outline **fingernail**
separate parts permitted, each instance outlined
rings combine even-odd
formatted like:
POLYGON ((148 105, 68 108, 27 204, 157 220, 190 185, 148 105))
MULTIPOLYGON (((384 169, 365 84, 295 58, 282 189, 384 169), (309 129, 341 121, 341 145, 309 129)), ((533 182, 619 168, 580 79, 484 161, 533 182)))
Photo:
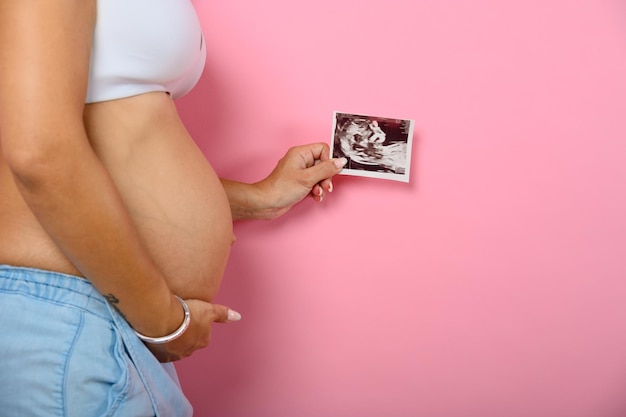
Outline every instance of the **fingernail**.
POLYGON ((329 187, 328 192, 331 193, 332 193, 333 189, 333 183, 331 182, 329 182, 329 187))
POLYGON ((227 313, 228 321, 231 322, 238 321, 242 318, 241 314, 233 310, 228 309, 228 315, 227 313))
POLYGON ((347 159, 345 158, 338 158, 333 161, 336 168, 341 168, 345 166, 347 162, 347 159))

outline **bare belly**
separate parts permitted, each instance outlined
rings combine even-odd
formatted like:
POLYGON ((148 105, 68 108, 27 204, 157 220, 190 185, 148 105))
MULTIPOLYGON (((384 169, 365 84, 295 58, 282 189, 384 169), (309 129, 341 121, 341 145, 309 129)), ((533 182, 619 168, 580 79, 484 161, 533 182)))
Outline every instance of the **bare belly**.
MULTIPOLYGON (((173 291, 184 298, 212 299, 218 289, 234 238, 229 204, 219 179, 182 124, 171 99, 165 93, 150 93, 126 99, 88 105, 84 114, 85 125, 92 147, 111 175, 133 219, 145 246, 156 264, 164 273, 173 291)), ((21 199, 6 167, 0 157, 0 263, 41 268, 78 275, 80 274, 54 244, 41 228, 21 199)))

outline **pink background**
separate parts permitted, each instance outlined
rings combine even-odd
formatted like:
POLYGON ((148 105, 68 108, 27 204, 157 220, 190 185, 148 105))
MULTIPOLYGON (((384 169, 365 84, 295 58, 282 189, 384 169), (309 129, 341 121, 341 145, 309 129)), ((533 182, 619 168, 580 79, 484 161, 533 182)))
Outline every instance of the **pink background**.
POLYGON ((197 88, 178 103, 186 124, 221 176, 247 181, 261 179, 290 145, 330 140, 333 110, 416 120, 410 184, 343 176, 335 178, 335 192, 320 205, 308 200, 277 221, 236 224, 237 240, 218 300, 245 315, 241 323, 216 326, 212 346, 179 364, 181 380, 199 416, 240 417, 409 417, 615 417, 626 416, 626 2, 620 0, 422 0, 195 1, 205 31, 209 56, 205 72, 197 88))

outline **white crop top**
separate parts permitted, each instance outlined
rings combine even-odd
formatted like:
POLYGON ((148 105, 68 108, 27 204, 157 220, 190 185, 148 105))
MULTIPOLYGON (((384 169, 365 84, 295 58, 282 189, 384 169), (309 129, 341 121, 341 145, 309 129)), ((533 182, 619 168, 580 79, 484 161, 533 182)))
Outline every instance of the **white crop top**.
POLYGON ((92 49, 90 70, 86 103, 91 103, 128 97, 148 92, 159 91, 167 92, 174 98, 178 98, 191 90, 201 76, 205 64, 206 52, 201 27, 191 0, 98 0, 96 22, 92 49))

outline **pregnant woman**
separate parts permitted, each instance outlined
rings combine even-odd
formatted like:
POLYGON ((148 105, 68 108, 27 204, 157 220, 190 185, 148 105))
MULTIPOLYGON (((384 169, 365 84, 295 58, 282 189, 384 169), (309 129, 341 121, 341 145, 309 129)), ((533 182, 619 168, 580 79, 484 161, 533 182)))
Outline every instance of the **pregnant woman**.
POLYGON ((209 343, 212 323, 239 320, 239 313, 211 302, 219 286, 234 238, 232 220, 277 217, 308 195, 319 201, 332 187, 330 180, 346 161, 329 159, 327 145, 313 144, 291 148, 268 177, 253 185, 220 179, 193 142, 179 118, 173 100, 189 91, 201 75, 205 58, 205 43, 191 0, 0 0, 0 289, 0 408, 2 416, 190 416, 191 408, 180 389, 174 369, 168 362, 180 359, 209 343))

